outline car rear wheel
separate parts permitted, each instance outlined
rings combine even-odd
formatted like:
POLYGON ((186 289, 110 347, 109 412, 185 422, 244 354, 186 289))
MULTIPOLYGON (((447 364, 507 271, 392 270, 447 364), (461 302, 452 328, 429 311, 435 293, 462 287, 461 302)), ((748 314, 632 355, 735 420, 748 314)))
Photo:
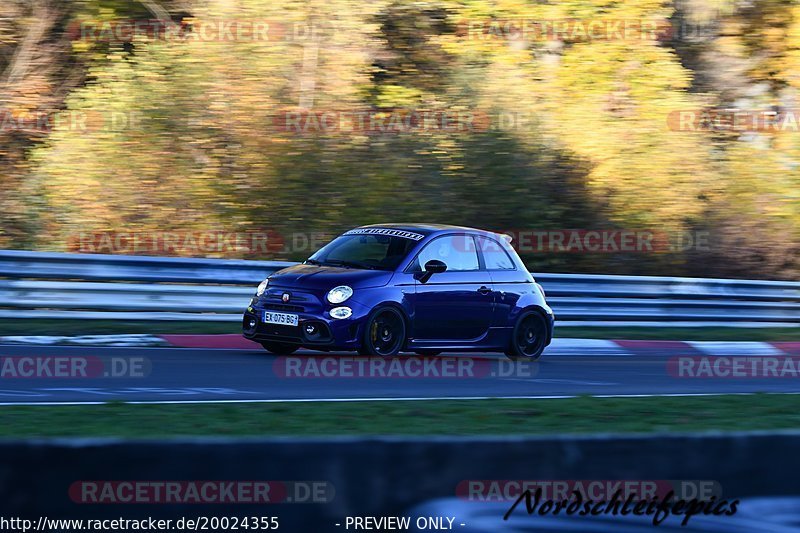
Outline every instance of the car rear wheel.
POLYGON ((392 356, 397 355, 404 346, 406 341, 406 328, 405 321, 400 311, 392 307, 383 307, 376 310, 367 321, 359 353, 363 355, 392 356))
POLYGON ((509 349, 506 351, 506 355, 513 360, 525 360, 532 361, 540 358, 546 345, 547 329, 544 318, 538 312, 532 311, 524 314, 519 318, 513 330, 509 349))
POLYGON ((274 354, 279 355, 288 355, 293 353, 298 350, 301 346, 295 344, 271 341, 267 341, 261 343, 264 348, 268 351, 274 354))

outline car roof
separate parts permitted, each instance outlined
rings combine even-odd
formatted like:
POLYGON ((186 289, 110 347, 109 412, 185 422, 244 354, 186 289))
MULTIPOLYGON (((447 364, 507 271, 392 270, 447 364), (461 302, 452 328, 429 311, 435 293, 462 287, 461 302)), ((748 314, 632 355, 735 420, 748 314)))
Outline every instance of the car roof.
POLYGON ((455 231, 466 232, 488 235, 496 235, 496 232, 468 227, 452 225, 425 223, 384 223, 380 224, 361 226, 357 229, 371 228, 394 229, 404 231, 414 232, 422 234, 426 236, 437 233, 443 233, 455 231))

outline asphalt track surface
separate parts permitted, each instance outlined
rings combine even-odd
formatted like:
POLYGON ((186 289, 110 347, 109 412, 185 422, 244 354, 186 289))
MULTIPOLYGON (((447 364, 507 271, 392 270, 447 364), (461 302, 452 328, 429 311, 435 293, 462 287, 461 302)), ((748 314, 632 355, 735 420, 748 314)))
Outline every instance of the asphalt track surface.
MULTIPOLYGON (((395 377, 387 377, 391 367, 370 367, 371 362, 352 354, 322 354, 318 352, 300 352, 287 360, 261 351, 213 349, 0 345, 3 368, 0 378, 0 404, 130 402, 326 401, 508 397, 569 397, 579 395, 614 396, 691 395, 768 392, 800 393, 800 378, 684 378, 674 376, 674 353, 667 348, 647 354, 602 354, 586 355, 565 353, 545 354, 541 361, 532 365, 512 365, 502 356, 486 354, 445 355, 414 363, 394 367, 395 377), (61 372, 75 358, 89 366, 74 372, 67 370, 68 377, 41 377, 49 373, 58 373, 56 365, 61 364, 61 372), (13 375, 17 371, 31 373, 32 361, 38 366, 35 378, 13 375)), ((391 363, 379 360, 378 365, 391 363)))

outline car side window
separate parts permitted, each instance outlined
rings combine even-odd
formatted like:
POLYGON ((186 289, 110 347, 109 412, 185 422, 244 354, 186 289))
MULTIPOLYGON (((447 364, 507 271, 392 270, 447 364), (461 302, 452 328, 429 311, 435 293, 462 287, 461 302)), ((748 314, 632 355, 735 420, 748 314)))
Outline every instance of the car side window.
POLYGON ((513 261, 500 243, 491 239, 482 237, 478 237, 477 239, 480 250, 483 257, 485 266, 487 270, 514 270, 515 266, 513 261))
POLYGON ((468 235, 450 235, 435 239, 421 250, 413 267, 413 271, 422 271, 427 262, 434 259, 444 262, 447 266, 447 271, 479 271, 479 262, 474 239, 468 235))

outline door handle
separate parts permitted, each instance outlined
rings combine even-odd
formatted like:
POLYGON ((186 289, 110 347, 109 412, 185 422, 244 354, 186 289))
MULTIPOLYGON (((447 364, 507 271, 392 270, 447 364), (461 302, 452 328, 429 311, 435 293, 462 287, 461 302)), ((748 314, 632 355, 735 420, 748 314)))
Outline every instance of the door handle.
POLYGON ((492 292, 493 291, 489 288, 485 286, 481 286, 478 290, 479 293, 483 295, 486 295, 492 292))

